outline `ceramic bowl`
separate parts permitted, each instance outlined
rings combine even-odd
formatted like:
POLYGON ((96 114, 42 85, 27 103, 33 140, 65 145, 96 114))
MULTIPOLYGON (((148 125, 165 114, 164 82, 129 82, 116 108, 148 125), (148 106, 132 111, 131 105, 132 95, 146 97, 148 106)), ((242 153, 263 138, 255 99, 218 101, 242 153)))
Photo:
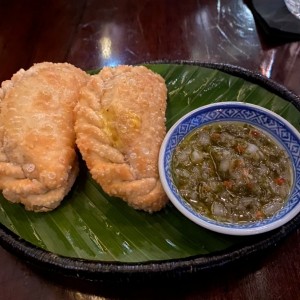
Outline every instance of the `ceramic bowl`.
POLYGON ((161 147, 159 157, 159 171, 162 184, 169 198, 175 207, 186 217, 197 224, 203 227, 216 232, 232 235, 250 235, 259 234, 276 229, 289 221, 299 213, 300 209, 300 135, 297 129, 279 115, 269 110, 259 106, 248 103, 236 102, 220 102, 200 107, 190 112, 177 121, 170 129, 166 135, 161 147), (194 210, 181 196, 174 182, 171 167, 172 158, 174 150, 181 140, 193 130, 204 125, 220 121, 236 121, 249 123, 261 129, 269 134, 284 148, 292 163, 292 170, 293 182, 289 196, 283 208, 272 216, 261 220, 245 223, 227 223, 214 220, 204 216, 194 210))

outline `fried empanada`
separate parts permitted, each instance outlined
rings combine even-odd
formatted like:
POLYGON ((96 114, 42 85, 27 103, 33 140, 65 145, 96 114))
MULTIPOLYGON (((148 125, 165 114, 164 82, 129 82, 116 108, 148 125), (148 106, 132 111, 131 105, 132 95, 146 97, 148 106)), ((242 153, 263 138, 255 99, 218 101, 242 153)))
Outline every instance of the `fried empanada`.
POLYGON ((0 91, 0 187, 5 198, 13 202, 24 204, 27 210, 42 211, 48 211, 57 207, 73 185, 78 172, 78 162, 75 149, 74 114, 74 108, 77 103, 80 89, 87 81, 89 75, 72 65, 65 63, 53 63, 44 62, 35 65, 26 71, 22 69, 15 74, 11 80, 3 81, 0 91))
POLYGON ((114 68, 104 67, 99 74, 91 76, 88 83, 81 91, 81 97, 75 109, 76 115, 75 129, 77 145, 93 177, 109 195, 119 197, 128 202, 128 204, 136 209, 152 212, 160 210, 168 201, 159 179, 158 168, 158 154, 163 139, 166 133, 165 122, 165 117, 167 89, 163 78, 143 66, 119 66, 114 68))

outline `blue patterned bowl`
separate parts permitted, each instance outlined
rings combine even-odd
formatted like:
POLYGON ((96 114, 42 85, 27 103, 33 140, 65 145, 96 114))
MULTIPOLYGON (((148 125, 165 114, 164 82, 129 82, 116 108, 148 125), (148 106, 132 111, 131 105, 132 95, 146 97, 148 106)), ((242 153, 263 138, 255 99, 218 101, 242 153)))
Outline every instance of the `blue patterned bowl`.
POLYGON ((176 208, 184 215, 195 223, 213 231, 225 234, 236 235, 251 235, 258 234, 273 230, 284 224, 297 215, 300 211, 300 133, 289 122, 273 112, 259 106, 247 103, 235 102, 222 102, 204 106, 192 111, 176 122, 168 132, 162 144, 159 157, 159 171, 162 184, 169 198, 176 208), (195 128, 218 121, 239 121, 248 123, 260 128, 271 135, 286 151, 293 165, 293 183, 291 193, 284 207, 271 217, 258 221, 246 223, 228 223, 216 221, 200 214, 193 209, 181 196, 172 178, 171 164, 173 152, 180 141, 195 128))

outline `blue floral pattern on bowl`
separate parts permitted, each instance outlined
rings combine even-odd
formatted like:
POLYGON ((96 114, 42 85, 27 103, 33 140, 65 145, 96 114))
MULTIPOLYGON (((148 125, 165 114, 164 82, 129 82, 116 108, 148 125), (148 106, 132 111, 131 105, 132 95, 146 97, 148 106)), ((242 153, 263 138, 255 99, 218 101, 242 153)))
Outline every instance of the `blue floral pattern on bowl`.
POLYGON ((238 235, 247 235, 260 233, 275 229, 290 220, 300 212, 300 134, 293 126, 284 119, 271 111, 253 104, 236 102, 222 102, 201 107, 189 113, 174 124, 167 134, 162 146, 160 154, 160 166, 159 166, 162 183, 170 199, 177 208, 194 222, 207 228, 222 233, 238 235), (220 121, 240 121, 249 123, 260 128, 271 135, 280 144, 285 148, 292 162, 293 168, 293 184, 290 196, 285 205, 281 210, 271 217, 259 221, 240 224, 219 222, 208 218, 198 213, 182 198, 175 185, 172 178, 171 163, 173 152, 178 143, 190 132, 199 126, 220 121))

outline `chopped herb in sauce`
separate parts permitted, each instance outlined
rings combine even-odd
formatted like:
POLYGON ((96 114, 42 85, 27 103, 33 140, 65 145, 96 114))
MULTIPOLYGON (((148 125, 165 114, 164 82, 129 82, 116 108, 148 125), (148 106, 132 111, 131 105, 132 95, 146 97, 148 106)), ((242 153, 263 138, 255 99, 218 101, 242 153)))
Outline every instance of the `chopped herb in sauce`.
POLYGON ((172 159, 172 170, 175 183, 182 197, 198 212, 210 218, 224 222, 236 223, 256 221, 271 216, 281 209, 288 197, 292 183, 292 172, 291 163, 284 150, 267 134, 260 129, 247 123, 237 122, 220 122, 216 124, 209 124, 195 130, 182 140, 175 150, 172 159))

